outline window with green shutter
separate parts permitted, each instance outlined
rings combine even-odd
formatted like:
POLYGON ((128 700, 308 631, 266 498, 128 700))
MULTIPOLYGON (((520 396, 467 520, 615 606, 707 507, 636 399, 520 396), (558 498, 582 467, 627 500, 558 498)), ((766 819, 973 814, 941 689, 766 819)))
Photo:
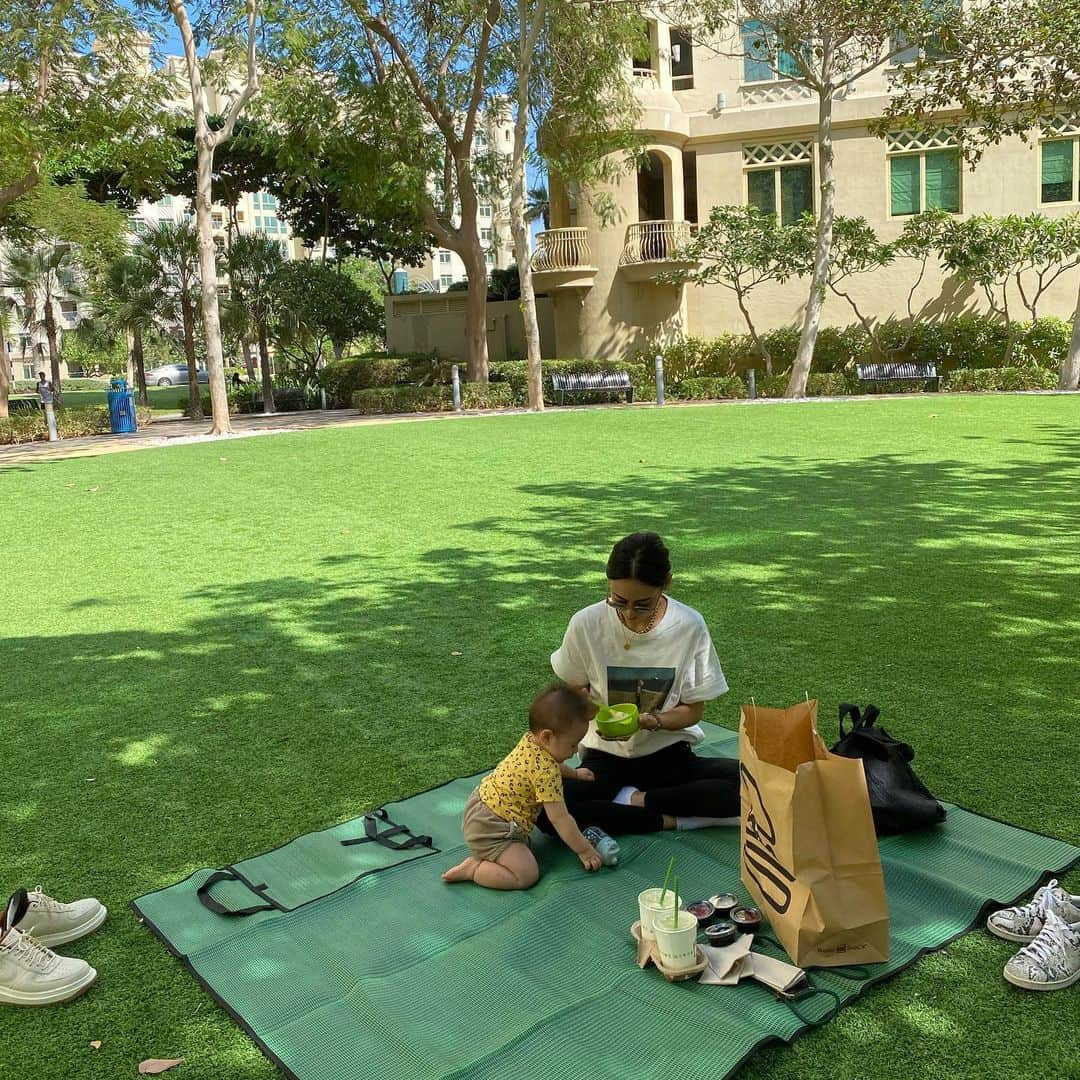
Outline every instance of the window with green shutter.
POLYGON ((813 213, 814 204, 813 197, 813 170, 810 164, 786 167, 780 169, 781 211, 781 224, 786 225, 796 224, 805 213, 813 213))
POLYGON ((914 215, 920 211, 920 156, 915 154, 890 158, 890 177, 891 213, 894 216, 914 215))
POLYGON ((747 180, 748 204, 756 207, 764 213, 776 213, 775 169, 763 169, 748 172, 747 180))
POLYGON ((1041 203, 1074 202, 1074 151, 1075 139, 1045 141, 1041 145, 1041 203))
POLYGON ((960 209, 960 195, 959 152, 954 149, 928 152, 925 156, 925 176, 926 208, 931 209, 942 209, 956 214, 960 209))
POLYGON ((958 131, 951 129, 941 129, 936 131, 903 131, 890 133, 887 140, 890 188, 890 215, 895 216, 909 216, 927 209, 940 209, 953 213, 961 212, 961 160, 958 131))

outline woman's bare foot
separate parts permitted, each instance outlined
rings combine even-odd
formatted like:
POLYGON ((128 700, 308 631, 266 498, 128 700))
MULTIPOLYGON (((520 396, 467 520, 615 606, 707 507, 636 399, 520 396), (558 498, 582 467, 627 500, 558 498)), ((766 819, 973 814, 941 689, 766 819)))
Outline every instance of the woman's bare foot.
POLYGON ((445 871, 442 875, 442 880, 447 883, 454 883, 472 881, 480 861, 470 856, 457 865, 445 871))

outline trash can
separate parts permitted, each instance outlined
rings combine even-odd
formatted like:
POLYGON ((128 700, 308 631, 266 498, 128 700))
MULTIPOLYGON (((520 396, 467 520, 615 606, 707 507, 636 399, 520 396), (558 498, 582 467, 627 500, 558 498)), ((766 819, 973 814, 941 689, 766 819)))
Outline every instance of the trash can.
POLYGON ((110 431, 114 434, 134 433, 137 429, 136 411, 133 391, 127 387, 126 378, 113 378, 107 393, 110 421, 110 431))

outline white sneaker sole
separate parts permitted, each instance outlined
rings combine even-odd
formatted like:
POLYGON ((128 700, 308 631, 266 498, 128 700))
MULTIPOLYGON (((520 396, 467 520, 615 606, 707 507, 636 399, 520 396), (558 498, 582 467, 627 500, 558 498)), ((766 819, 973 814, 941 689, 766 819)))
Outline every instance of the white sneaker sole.
POLYGON ((99 928, 106 920, 108 912, 105 906, 101 905, 97 911, 84 923, 74 926, 64 931, 58 931, 52 934, 45 934, 39 935, 30 931, 31 936, 40 944, 51 949, 69 943, 87 936, 99 928))
POLYGON ((1003 977, 1011 984, 1023 989, 1038 991, 1049 991, 1067 988, 1080 981, 1080 968, 1066 979, 1048 983, 1034 982, 1012 973, 1007 968, 1003 970, 1003 977))
POLYGON ((86 993, 97 979, 98 973, 91 967, 84 977, 78 982, 48 991, 32 992, 15 991, 8 987, 0 986, 0 1005, 4 1004, 27 1007, 48 1006, 72 1001, 86 993))
POLYGON ((1023 935, 1012 932, 999 927, 993 924, 988 916, 986 923, 986 929, 993 935, 1001 939, 1013 942, 1027 944, 1034 940, 1037 934, 1023 935))

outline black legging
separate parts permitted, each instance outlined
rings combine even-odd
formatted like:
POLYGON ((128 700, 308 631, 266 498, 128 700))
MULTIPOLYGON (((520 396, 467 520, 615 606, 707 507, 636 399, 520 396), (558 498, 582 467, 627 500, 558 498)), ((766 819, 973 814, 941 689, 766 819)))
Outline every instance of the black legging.
MULTIPOLYGON (((594 824, 612 835, 660 831, 663 827, 663 816, 697 816, 719 818, 736 818, 740 812, 740 796, 738 760, 728 758, 706 758, 695 756, 688 742, 678 742, 649 755, 635 758, 626 758, 590 748, 585 751, 580 764, 594 772, 595 781, 564 779, 564 796, 569 811, 581 828, 594 824), (614 804, 611 800, 624 786, 634 786, 645 793, 645 807, 614 804)), ((537 825, 546 833, 554 836, 554 829, 542 812, 537 825)))

